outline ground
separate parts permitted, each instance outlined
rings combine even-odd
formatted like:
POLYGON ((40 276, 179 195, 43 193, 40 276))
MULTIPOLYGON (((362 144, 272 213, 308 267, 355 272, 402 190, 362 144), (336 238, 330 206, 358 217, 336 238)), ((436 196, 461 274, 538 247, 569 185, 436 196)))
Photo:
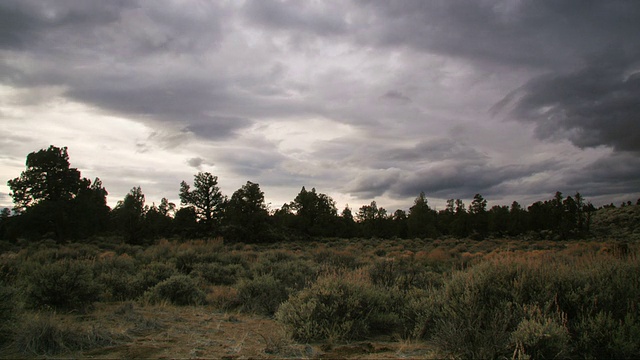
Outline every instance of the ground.
MULTIPOLYGON (((101 339, 107 339, 108 344, 81 351, 58 353, 53 358, 131 359, 274 359, 278 358, 311 359, 397 359, 435 357, 426 344, 387 338, 361 342, 333 344, 328 343, 308 344, 298 344, 289 339, 281 325, 274 320, 266 317, 239 313, 225 313, 208 306, 193 306, 181 307, 170 305, 141 305, 131 302, 120 303, 97 303, 94 309, 84 314, 55 314, 55 319, 71 327, 78 326, 87 329, 86 333, 100 334, 101 339)), ((3 358, 24 358, 26 354, 18 352, 14 345, 3 350, 3 358)), ((34 354, 32 358, 43 358, 34 354)))

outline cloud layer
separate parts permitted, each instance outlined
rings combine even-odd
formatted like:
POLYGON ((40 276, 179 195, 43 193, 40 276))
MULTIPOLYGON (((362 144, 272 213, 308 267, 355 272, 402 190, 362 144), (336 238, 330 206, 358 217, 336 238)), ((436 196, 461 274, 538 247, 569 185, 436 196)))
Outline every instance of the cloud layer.
MULTIPOLYGON (((629 1, 522 1, 500 0, 466 1, 308 1, 250 0, 239 2, 56 1, 10 0, 0 3, 0 131, 8 135, 1 145, 0 172, 5 181, 18 175, 27 153, 52 144, 70 147, 73 165, 103 179, 113 204, 133 186, 142 185, 149 199, 176 198, 178 184, 200 170, 218 174, 223 190, 230 194, 248 180, 260 183, 268 199, 277 206, 292 199, 303 184, 355 205, 375 199, 389 206, 406 203, 423 190, 436 204, 452 197, 470 199, 477 192, 498 203, 546 198, 556 191, 581 192, 599 202, 640 197, 637 167, 640 96, 640 4, 629 1)), ((7 206, 7 187, 0 187, 0 206, 7 206)))

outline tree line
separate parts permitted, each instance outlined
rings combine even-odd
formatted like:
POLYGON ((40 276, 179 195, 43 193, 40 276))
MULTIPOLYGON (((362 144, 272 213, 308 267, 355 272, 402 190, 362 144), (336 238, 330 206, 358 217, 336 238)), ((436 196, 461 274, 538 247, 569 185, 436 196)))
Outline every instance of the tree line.
POLYGON ((487 209, 487 201, 477 193, 467 207, 461 199, 449 199, 445 208, 438 211, 431 207, 424 192, 417 196, 408 212, 399 209, 391 213, 373 201, 354 211, 347 205, 340 213, 333 199, 328 195, 303 187, 293 201, 274 211, 269 211, 264 195, 258 184, 249 181, 233 193, 230 198, 221 193, 217 177, 207 172, 195 173, 192 184, 182 181, 179 188, 180 208, 163 197, 158 206, 154 202, 149 206, 140 187, 134 187, 112 210, 107 204, 107 191, 98 177, 92 181, 82 177, 79 170, 70 166, 67 147, 59 148, 52 145, 48 148, 27 154, 26 169, 19 177, 8 181, 14 203, 13 211, 5 207, 0 215, 0 237, 7 240, 52 238, 61 241, 81 240, 98 235, 117 235, 130 244, 145 244, 159 238, 171 237, 190 238, 222 236, 226 241, 252 243, 273 242, 302 237, 433 238, 444 236, 479 239, 489 237, 515 237, 530 233, 547 238, 564 239, 585 237, 589 232, 592 213, 597 210, 578 193, 565 197, 559 191, 549 200, 535 202, 525 209, 515 200, 510 206, 494 206, 487 209))

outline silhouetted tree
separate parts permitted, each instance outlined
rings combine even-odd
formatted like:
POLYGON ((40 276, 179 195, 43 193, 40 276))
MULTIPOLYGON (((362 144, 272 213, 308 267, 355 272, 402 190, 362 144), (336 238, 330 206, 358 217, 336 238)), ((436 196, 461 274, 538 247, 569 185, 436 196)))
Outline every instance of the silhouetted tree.
POLYGON ((341 221, 341 226, 339 231, 338 236, 345 238, 354 238, 357 234, 357 226, 351 209, 348 204, 347 204, 343 210, 340 217, 341 221))
POLYGON ((163 198, 159 206, 153 204, 146 212, 144 220, 145 237, 152 239, 156 239, 172 235, 173 219, 171 215, 175 210, 175 205, 167 200, 169 199, 163 198))
POLYGON ((116 228, 123 237, 126 242, 132 244, 142 244, 145 236, 145 217, 149 207, 145 205, 145 196, 139 186, 131 189, 124 199, 118 202, 112 213, 112 217, 116 228))
POLYGON ((362 235, 365 237, 387 237, 386 225, 387 219, 387 211, 382 207, 378 207, 376 202, 372 201, 369 205, 363 205, 356 216, 362 230, 362 235))
POLYGON ((255 242, 267 239, 268 221, 268 213, 264 198, 264 194, 257 183, 248 182, 235 192, 233 194, 227 205, 225 214, 227 225, 225 232, 225 238, 236 241, 255 242))
POLYGON ((430 208, 424 192, 421 192, 418 197, 414 201, 414 205, 409 209, 409 213, 407 221, 408 223, 408 236, 416 238, 433 238, 437 236, 436 223, 436 212, 430 208))
POLYGON ((173 221, 173 233, 184 239, 188 239, 195 238, 199 237, 201 233, 198 221, 198 217, 195 208, 191 206, 186 206, 188 207, 183 207, 176 211, 173 221))
POLYGON ((158 205, 158 210, 160 214, 166 216, 170 218, 175 214, 176 209, 176 205, 168 200, 167 198, 162 198, 159 207, 158 205))
POLYGON ((315 188, 308 192, 303 185, 301 190, 294 200, 290 205, 290 209, 294 210, 296 215, 296 228, 306 234, 313 236, 334 236, 336 232, 336 226, 338 222, 336 205, 334 200, 326 194, 318 193, 315 188))
POLYGON ((522 209, 521 205, 515 200, 511 205, 509 212, 509 234, 513 236, 524 233, 527 229, 527 218, 528 214, 527 214, 526 210, 522 209))
POLYGON ((102 181, 96 177, 89 187, 81 189, 75 198, 69 203, 70 225, 72 232, 72 237, 76 239, 80 239, 88 237, 94 234, 100 233, 108 230, 110 214, 111 210, 107 204, 107 198, 108 192, 103 186, 102 181))
POLYGON ((13 238, 10 233, 10 231, 11 211, 9 208, 3 208, 0 212, 0 239, 4 239, 9 240, 13 238))
POLYGON ((83 178, 78 170, 70 167, 68 152, 66 147, 59 148, 52 145, 48 148, 27 154, 26 169, 19 177, 8 181, 15 207, 14 211, 21 216, 14 221, 22 235, 30 238, 39 237, 52 237, 58 240, 87 237, 105 229, 109 209, 106 204, 106 197, 107 193, 99 179, 94 180, 93 185, 90 180, 83 178))
POLYGON ((405 239, 409 237, 409 226, 407 213, 403 210, 397 209, 394 213, 392 217, 393 229, 393 234, 397 237, 405 239))
POLYGON ((37 152, 33 152, 27 155, 26 165, 27 169, 21 173, 20 177, 8 181, 8 185, 12 191, 11 195, 15 204, 14 211, 19 213, 25 210, 30 206, 43 201, 63 201, 72 199, 82 190, 90 186, 90 180, 81 177, 80 172, 75 168, 70 167, 68 152, 66 147, 60 148, 51 145, 47 150, 43 149, 37 152))
POLYGON ((488 232, 488 226, 487 201, 479 194, 475 194, 472 202, 469 207, 469 219, 470 223, 469 225, 474 234, 474 238, 481 239, 485 238, 488 232))
POLYGON ((281 232, 282 236, 286 234, 292 230, 296 230, 296 216, 294 212, 289 203, 284 203, 280 208, 273 211, 271 218, 272 223, 276 229, 281 232))
POLYGON ((437 224, 437 229, 439 234, 446 235, 452 235, 453 231, 453 225, 455 210, 455 199, 448 199, 446 207, 438 212, 437 221, 436 226, 437 224))
POLYGON ((200 222, 202 222, 207 232, 211 232, 216 226, 220 224, 226 199, 222 194, 218 186, 218 177, 206 172, 200 172, 194 176, 194 187, 192 191, 190 187, 185 181, 181 181, 180 192, 181 205, 193 206, 200 222))
POLYGON ((505 206, 494 205, 488 212, 488 228, 489 232, 498 236, 503 236, 507 234, 509 230, 511 217, 510 216, 509 206, 505 206))
POLYGON ((467 237, 469 233, 469 223, 468 214, 464 202, 460 199, 456 199, 455 204, 453 218, 451 225, 451 234, 459 238, 467 237))

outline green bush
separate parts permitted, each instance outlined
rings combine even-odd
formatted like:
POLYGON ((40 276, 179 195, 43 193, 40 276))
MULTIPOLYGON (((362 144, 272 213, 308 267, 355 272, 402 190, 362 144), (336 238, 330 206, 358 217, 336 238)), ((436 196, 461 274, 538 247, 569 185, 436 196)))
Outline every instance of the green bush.
POLYGON ((404 291, 408 291, 414 288, 425 288, 442 285, 442 275, 429 270, 427 267, 410 259, 400 258, 396 259, 382 259, 374 261, 369 270, 369 277, 374 285, 382 286, 388 288, 395 288, 404 291))
POLYGON ((158 262, 152 262, 141 267, 135 279, 136 285, 140 295, 149 289, 177 274, 177 271, 173 264, 158 262))
POLYGON ((154 304, 167 301, 175 305, 183 306, 190 305, 198 305, 206 303, 206 296, 204 292, 199 289, 195 281, 191 278, 185 275, 175 275, 159 283, 145 293, 145 297, 150 303, 154 304))
POLYGON ((23 260, 19 258, 17 254, 13 253, 5 253, 0 255, 0 282, 12 283, 16 282, 19 276, 20 264, 23 260))
POLYGON ((232 285, 236 283, 240 277, 242 277, 246 272, 242 265, 236 264, 208 263, 201 263, 194 266, 192 274, 198 276, 213 285, 232 285))
POLYGON ((401 324, 401 320, 394 306, 398 301, 393 299, 390 293, 378 288, 363 280, 336 275, 323 277, 311 286, 292 296, 280 307, 276 314, 276 319, 285 325, 293 339, 304 342, 328 340, 358 340, 371 336, 396 330, 401 324))
POLYGON ((280 281, 275 279, 273 275, 263 275, 250 279, 246 279, 240 282, 238 286, 238 301, 241 305, 244 311, 267 315, 273 315, 281 304, 287 299, 289 293, 285 285, 280 281))
POLYGON ((599 312, 592 316, 584 316, 576 326, 578 355, 587 358, 594 358, 627 359, 636 358, 640 352, 640 323, 637 312, 630 312, 621 320, 615 319, 611 312, 599 312))
POLYGON ((95 283, 93 273, 93 266, 89 261, 75 260, 63 260, 48 264, 41 265, 32 263, 25 264, 23 270, 26 287, 25 293, 27 305, 34 308, 50 307, 58 309, 80 309, 99 299, 100 289, 95 283))
POLYGON ((511 347, 511 332, 516 328, 522 317, 520 308, 517 304, 513 303, 510 291, 510 284, 516 269, 491 263, 484 263, 476 266, 467 271, 455 273, 441 290, 441 295, 433 298, 438 301, 433 303, 435 313, 432 320, 433 327, 431 338, 443 351, 456 357, 477 358, 494 358, 511 355, 514 351, 511 347))
POLYGON ((525 314, 525 318, 518 324, 517 328, 511 335, 511 339, 516 349, 515 351, 519 358, 530 357, 536 359, 548 359, 565 358, 570 355, 571 351, 570 344, 570 335, 567 328, 563 323, 564 318, 562 313, 558 314, 546 315, 538 306, 528 306, 524 308, 525 314))
POLYGON ((116 256, 118 257, 107 258, 96 262, 94 269, 98 283, 101 284, 104 291, 104 299, 120 301, 134 299, 141 294, 137 287, 135 279, 136 269, 135 261, 131 257, 125 256, 116 256))
POLYGON ((271 275, 283 285, 290 292, 296 291, 300 290, 317 279, 317 268, 308 261, 300 259, 288 259, 290 260, 276 261, 260 261, 253 267, 252 272, 258 276, 271 275))
POLYGON ((137 268, 131 258, 128 262, 121 261, 115 262, 109 266, 100 265, 101 272, 97 277, 98 281, 102 284, 105 291, 106 299, 110 299, 119 301, 136 299, 143 295, 146 291, 177 273, 175 267, 171 264, 155 262, 150 263, 137 268), (120 263, 120 266, 115 265, 120 263))
POLYGON ((15 320, 17 316, 17 305, 15 289, 7 285, 0 281, 0 305, 0 346, 10 339, 13 333, 14 329, 15 320))
POLYGON ((332 268, 339 269, 356 269, 359 265, 359 261, 357 256, 349 252, 344 251, 340 251, 330 250, 320 250, 314 254, 314 260, 319 264, 327 266, 332 268))
POLYGON ((556 257, 528 261, 512 258, 484 262, 462 271, 458 271, 445 281, 444 287, 431 289, 427 298, 409 300, 408 307, 418 320, 413 332, 415 336, 432 341, 444 352, 454 356, 491 358, 513 356, 514 352, 536 358, 562 357, 595 358, 628 358, 638 353, 637 339, 640 334, 640 327, 637 322, 640 294, 640 282, 637 275, 640 271, 637 261, 611 258, 573 258, 556 257))
POLYGON ((221 252, 223 249, 219 247, 196 246, 193 248, 189 248, 179 251, 173 258, 177 270, 184 274, 190 274, 198 264, 214 263, 229 264, 239 264, 246 268, 246 261, 240 255, 226 252, 221 252))

